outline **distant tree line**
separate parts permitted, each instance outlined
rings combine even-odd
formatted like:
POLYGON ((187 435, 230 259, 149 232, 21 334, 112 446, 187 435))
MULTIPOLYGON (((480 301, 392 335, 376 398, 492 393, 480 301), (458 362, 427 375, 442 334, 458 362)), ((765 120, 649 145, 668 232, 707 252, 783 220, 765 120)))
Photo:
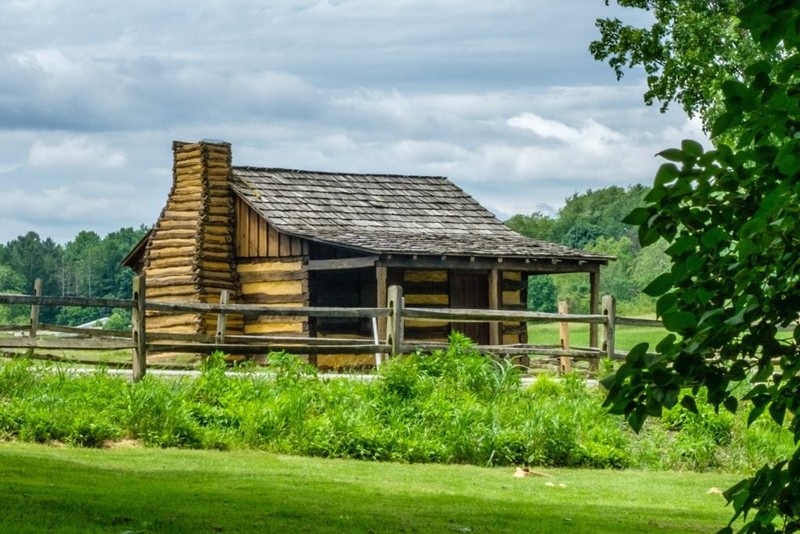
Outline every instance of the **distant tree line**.
MULTIPOLYGON (((120 262, 148 230, 143 226, 137 229, 129 227, 115 231, 102 238, 94 232, 82 231, 71 241, 62 246, 49 238, 43 239, 35 232, 30 232, 4 244, 0 244, 0 293, 32 294, 35 280, 40 277, 43 285, 41 294, 49 296, 75 296, 105 298, 130 298, 133 271, 121 266, 120 262)), ((40 322, 69 325, 80 325, 113 313, 111 309, 72 307, 43 307, 40 311, 40 322)), ((0 306, 0 324, 25 324, 29 319, 29 306, 0 306)))
MULTIPOLYGON (((515 215, 505 222, 512 229, 531 238, 562 244, 570 247, 617 257, 601 270, 601 293, 615 296, 620 310, 625 313, 639 315, 654 312, 654 300, 642 293, 642 289, 657 275, 668 270, 670 265, 661 243, 641 249, 635 228, 620 221, 634 209, 643 205, 643 198, 650 189, 642 185, 635 185, 627 188, 617 186, 577 193, 566 199, 566 204, 554 217, 537 212, 527 215, 515 215)), ((571 312, 588 312, 589 279, 585 274, 531 276, 529 280, 528 306, 531 310, 556 312, 558 300, 568 301, 571 312)))

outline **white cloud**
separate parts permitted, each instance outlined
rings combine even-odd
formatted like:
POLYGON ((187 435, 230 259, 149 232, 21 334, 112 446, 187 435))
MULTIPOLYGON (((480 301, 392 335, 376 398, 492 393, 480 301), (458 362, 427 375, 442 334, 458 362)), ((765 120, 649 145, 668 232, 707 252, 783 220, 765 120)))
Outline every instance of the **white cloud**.
POLYGON ((568 126, 560 122, 543 118, 531 112, 526 112, 507 120, 508 125, 517 128, 529 130, 541 137, 546 138, 553 138, 561 141, 570 142, 574 142, 582 137, 581 133, 576 129, 568 126))
POLYGON ((589 187, 648 181, 658 163, 652 155, 700 131, 678 114, 662 115, 642 105, 642 77, 629 76, 619 85, 608 67, 592 61, 586 49, 595 32, 594 17, 618 13, 601 2, 557 2, 541 0, 385 0, 312 0, 203 2, 143 0, 107 7, 104 1, 13 0, 0 3, 0 73, 0 183, 5 187, 0 204, 16 221, 0 224, 0 243, 14 238, 19 228, 58 232, 68 239, 84 228, 100 232, 156 220, 171 184, 171 142, 216 138, 232 142, 234 164, 341 171, 447 175, 500 215, 560 207, 567 196, 589 187))
POLYGON ((108 147, 105 143, 84 137, 71 137, 53 145, 42 141, 35 141, 28 152, 28 162, 33 167, 58 167, 62 166, 73 167, 117 168, 126 164, 128 160, 124 152, 108 147))
POLYGON ((0 200, 0 211, 13 210, 19 217, 29 221, 48 220, 63 222, 83 221, 91 218, 91 214, 101 211, 107 211, 110 204, 109 198, 89 198, 77 194, 68 186, 42 190, 39 195, 29 195, 25 191, 17 189, 6 191, 0 200))

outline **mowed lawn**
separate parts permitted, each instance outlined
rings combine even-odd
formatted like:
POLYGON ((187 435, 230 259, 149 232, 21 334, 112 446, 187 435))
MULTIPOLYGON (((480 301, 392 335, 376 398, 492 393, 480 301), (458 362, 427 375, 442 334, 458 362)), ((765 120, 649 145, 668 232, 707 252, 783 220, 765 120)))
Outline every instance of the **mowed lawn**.
MULTIPOLYGON (((646 342, 650 344, 649 350, 654 351, 656 346, 668 332, 662 328, 645 327, 637 326, 618 325, 615 334, 615 349, 621 351, 626 351, 641 342, 646 342)), ((554 323, 529 324, 528 331, 528 343, 538 345, 559 345, 560 341, 559 325, 554 323)), ((589 347, 589 324, 570 323, 569 328, 569 337, 570 345, 574 347, 589 347)), ((604 335, 603 327, 598 326, 598 335, 601 343, 604 335)))
POLYGON ((0 442, 0 532, 364 532, 566 532, 587 533, 712 532, 725 525, 731 511, 713 488, 724 489, 740 478, 734 475, 666 472, 568 470, 542 469, 552 477, 513 478, 514 468, 379 463, 280 456, 252 451, 227 452, 148 449, 136 446, 120 446, 109 449, 86 449, 0 442))

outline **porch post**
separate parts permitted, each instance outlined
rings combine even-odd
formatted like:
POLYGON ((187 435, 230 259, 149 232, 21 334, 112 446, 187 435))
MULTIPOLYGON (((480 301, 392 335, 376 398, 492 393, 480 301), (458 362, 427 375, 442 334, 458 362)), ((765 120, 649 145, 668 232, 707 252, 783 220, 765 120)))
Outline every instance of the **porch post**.
MULTIPOLYGON (((489 272, 489 308, 493 310, 498 310, 500 307, 500 271, 496 268, 492 268, 489 272)), ((493 346, 501 345, 500 322, 495 321, 489 323, 489 344, 493 346)))
MULTIPOLYGON (((600 271, 598 265, 597 270, 590 272, 590 314, 599 314, 600 300, 600 271)), ((590 347, 599 348, 598 325, 594 323, 590 323, 590 338, 589 343, 590 347)), ((597 360, 595 359, 590 360, 590 370, 596 371, 598 367, 597 360)))
MULTIPOLYGON (((376 300, 376 308, 387 308, 387 267, 377 262, 375 266, 376 272, 377 291, 376 300)), ((378 335, 379 339, 385 339, 386 335, 386 318, 378 318, 378 335)))

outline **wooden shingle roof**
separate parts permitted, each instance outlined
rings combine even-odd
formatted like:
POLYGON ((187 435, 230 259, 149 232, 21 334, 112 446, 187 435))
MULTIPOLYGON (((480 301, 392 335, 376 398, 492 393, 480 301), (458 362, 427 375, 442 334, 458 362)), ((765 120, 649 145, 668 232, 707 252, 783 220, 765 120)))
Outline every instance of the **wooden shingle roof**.
POLYGON ((431 255, 526 258, 560 258, 604 263, 610 258, 555 244, 531 239, 512 231, 470 196, 444 177, 332 173, 268 168, 232 167, 231 186, 234 192, 278 230, 290 235, 376 254, 431 255))

